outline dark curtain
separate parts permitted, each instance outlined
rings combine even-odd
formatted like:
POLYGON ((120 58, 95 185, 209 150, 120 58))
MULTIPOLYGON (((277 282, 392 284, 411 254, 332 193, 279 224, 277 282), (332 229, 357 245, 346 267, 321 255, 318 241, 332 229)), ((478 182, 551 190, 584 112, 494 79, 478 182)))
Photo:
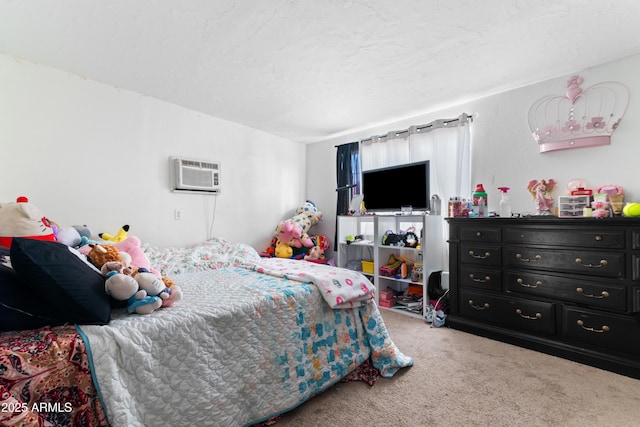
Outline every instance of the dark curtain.
POLYGON ((348 214, 352 195, 360 194, 360 174, 359 145, 358 141, 337 146, 337 166, 336 168, 337 174, 336 178, 337 186, 336 231, 334 238, 334 250, 337 250, 337 216, 348 214))

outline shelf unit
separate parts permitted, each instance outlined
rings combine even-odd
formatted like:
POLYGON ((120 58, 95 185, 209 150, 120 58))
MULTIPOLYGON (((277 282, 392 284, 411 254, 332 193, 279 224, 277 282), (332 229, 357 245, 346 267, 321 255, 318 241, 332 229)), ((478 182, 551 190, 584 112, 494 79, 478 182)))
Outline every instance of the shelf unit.
MULTIPOLYGON (((421 287, 421 295, 426 298, 428 276, 435 271, 441 271, 445 269, 445 262, 443 254, 444 241, 443 236, 444 220, 443 216, 419 215, 373 215, 369 216, 339 216, 337 230, 337 266, 361 271, 361 260, 373 260, 373 271, 367 274, 376 288, 376 302, 380 307, 380 292, 390 288, 395 296, 405 295, 411 285, 421 287), (407 278, 389 277, 380 274, 380 267, 387 264, 391 255, 422 263, 423 273, 420 281, 411 281, 411 270, 407 278), (387 246, 382 244, 382 238, 388 230, 397 233, 411 229, 420 238, 420 246, 416 248, 397 246, 387 246), (348 244, 348 237, 362 236, 362 238, 348 244)), ((424 318, 426 305, 422 303, 422 311, 410 311, 406 305, 397 304, 389 308, 382 308, 401 312, 410 316, 424 318)))

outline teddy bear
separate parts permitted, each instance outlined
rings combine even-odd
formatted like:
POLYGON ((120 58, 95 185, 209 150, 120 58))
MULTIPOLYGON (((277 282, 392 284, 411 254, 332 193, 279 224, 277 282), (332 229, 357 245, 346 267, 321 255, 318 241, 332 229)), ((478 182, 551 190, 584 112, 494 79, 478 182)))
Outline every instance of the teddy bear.
POLYGON ((140 239, 134 236, 128 236, 125 240, 116 243, 94 244, 88 244, 89 249, 81 248, 80 252, 85 254, 94 265, 99 269, 106 261, 119 261, 124 262, 127 266, 135 270, 137 268, 144 268, 157 275, 161 275, 158 272, 151 268, 149 259, 144 253, 142 248, 140 239))
POLYGON ((114 299, 120 301, 126 301, 127 305, 127 310, 129 313, 148 314, 156 310, 162 306, 162 301, 160 297, 148 295, 146 291, 139 288, 138 282, 132 277, 123 273, 124 269, 124 265, 120 262, 116 261, 108 261, 101 267, 101 272, 105 277, 105 292, 114 299))
POLYGON ((292 217, 282 222, 276 227, 275 234, 276 239, 281 242, 290 246, 299 248, 303 246, 309 248, 314 246, 313 242, 308 233, 309 229, 314 225, 321 221, 323 216, 321 212, 318 212, 315 204, 310 201, 306 201, 301 207, 296 210, 296 214, 292 217))
POLYGON ((56 240, 53 230, 49 221, 37 207, 30 203, 28 197, 21 196, 16 199, 16 202, 0 203, 0 246, 10 248, 13 237, 22 237, 40 240, 52 241, 56 240))

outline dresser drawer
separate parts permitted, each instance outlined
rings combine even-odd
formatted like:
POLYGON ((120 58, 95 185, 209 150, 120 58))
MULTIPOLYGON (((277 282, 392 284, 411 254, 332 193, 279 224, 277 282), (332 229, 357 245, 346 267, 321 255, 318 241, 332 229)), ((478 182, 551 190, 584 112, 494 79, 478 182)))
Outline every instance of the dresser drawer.
POLYGON ((464 266, 459 269, 458 281, 460 286, 465 287, 487 290, 500 291, 502 288, 501 272, 498 270, 485 269, 474 266, 464 266))
POLYGON ((461 314, 466 317, 478 319, 485 322, 496 324, 509 329, 526 330, 535 333, 555 335, 555 307, 553 303, 533 301, 485 293, 461 290, 460 310, 461 314))
POLYGON ((631 248, 632 250, 636 250, 640 249, 640 229, 634 229, 632 230, 631 231, 631 248))
POLYGON ((640 323, 633 317, 600 312, 569 306, 563 306, 562 336, 567 339, 598 347, 636 355, 640 355, 640 323))
POLYGON ((464 263, 486 266, 484 267, 493 266, 499 266, 501 263, 501 251, 500 247, 493 247, 485 245, 481 245, 461 244, 460 247, 459 262, 464 263))
POLYGON ((506 243, 525 244, 530 244, 550 246, 580 246, 597 249, 623 249, 625 246, 625 234, 624 230, 613 230, 607 231, 603 230, 583 229, 563 229, 555 228, 551 229, 525 228, 506 228, 504 231, 504 240, 506 243))
POLYGON ((632 256, 631 261, 632 265, 631 269, 632 271, 632 275, 631 279, 634 281, 640 281, 640 254, 636 253, 635 252, 632 256))
POLYGON ((516 247, 508 248, 505 263, 506 267, 543 269, 571 273, 576 273, 597 276, 623 278, 625 273, 624 252, 612 252, 577 250, 554 250, 516 247))
POLYGON ((472 225, 474 226, 466 226, 460 227, 460 234, 459 236, 460 240, 465 241, 479 243, 499 243, 501 240, 501 229, 498 227, 490 227, 478 225, 478 226, 472 225))
POLYGON ((627 310, 627 286, 623 283, 610 283, 587 280, 581 277, 563 277, 522 270, 520 271, 510 271, 506 272, 505 286, 506 290, 518 293, 552 298, 554 299, 588 305, 599 308, 606 308, 623 312, 627 310))

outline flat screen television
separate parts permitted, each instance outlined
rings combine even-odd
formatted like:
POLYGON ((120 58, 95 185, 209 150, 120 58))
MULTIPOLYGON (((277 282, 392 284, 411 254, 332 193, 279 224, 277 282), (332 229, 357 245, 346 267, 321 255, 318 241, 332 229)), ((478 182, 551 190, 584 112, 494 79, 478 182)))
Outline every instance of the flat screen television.
POLYGON ((429 184, 430 180, 429 161, 418 162, 371 170, 362 172, 362 193, 366 210, 370 212, 400 212, 403 206, 411 206, 414 211, 425 211, 429 209, 430 203, 430 197, 429 184))

